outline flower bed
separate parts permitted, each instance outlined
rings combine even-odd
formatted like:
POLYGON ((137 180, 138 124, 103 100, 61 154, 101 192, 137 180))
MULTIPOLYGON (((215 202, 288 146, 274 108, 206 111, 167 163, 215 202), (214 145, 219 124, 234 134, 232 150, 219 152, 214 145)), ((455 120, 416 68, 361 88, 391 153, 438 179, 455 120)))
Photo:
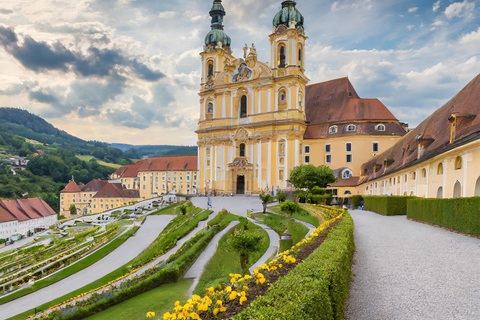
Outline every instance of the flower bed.
MULTIPOLYGON (((312 233, 312 236, 300 242, 289 250, 282 253, 274 261, 255 269, 253 276, 248 275, 230 274, 231 280, 229 284, 215 288, 207 288, 205 297, 195 295, 183 306, 177 302, 172 312, 168 312, 163 315, 163 319, 201 319, 205 320, 226 319, 237 315, 234 319, 285 319, 289 318, 304 319, 303 317, 288 317, 287 313, 302 309, 299 305, 298 296, 308 296, 309 292, 303 290, 308 287, 313 288, 308 282, 316 282, 311 278, 313 274, 321 279, 324 283, 343 284, 339 290, 333 288, 332 293, 325 292, 325 286, 321 287, 318 296, 326 299, 323 304, 338 313, 343 312, 342 308, 348 295, 348 288, 350 276, 351 258, 353 254, 353 223, 348 213, 341 209, 328 209, 337 213, 336 217, 324 223, 312 233), (344 213, 346 217, 343 227, 331 236, 334 242, 345 242, 339 245, 346 250, 335 253, 332 251, 338 244, 331 245, 322 250, 320 246, 327 237, 327 229, 332 225, 343 219, 344 213), (327 271, 318 260, 318 256, 327 259, 331 255, 343 263, 333 262, 327 266, 331 268, 341 264, 341 270, 346 273, 343 278, 330 270, 323 278, 321 273, 327 271), (310 256, 313 251, 314 257, 310 260, 310 256), (285 309, 285 305, 293 310, 285 309)), ((309 299, 305 308, 314 310, 316 306, 308 304, 309 299)), ((147 316, 154 317, 150 312, 147 316)), ((311 318, 320 319, 315 316, 311 318)))

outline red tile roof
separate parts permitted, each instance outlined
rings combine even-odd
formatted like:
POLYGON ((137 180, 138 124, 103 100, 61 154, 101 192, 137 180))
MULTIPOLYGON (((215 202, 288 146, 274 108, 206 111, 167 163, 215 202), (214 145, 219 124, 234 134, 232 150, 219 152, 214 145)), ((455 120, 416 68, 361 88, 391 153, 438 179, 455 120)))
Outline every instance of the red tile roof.
POLYGON ((107 183, 101 190, 97 192, 94 198, 140 198, 139 190, 131 190, 123 189, 122 184, 120 183, 107 183))
POLYGON ((0 206, 0 223, 15 221, 17 221, 17 218, 13 215, 7 210, 0 206))
POLYGON ((81 190, 79 186, 72 180, 67 185, 60 193, 72 193, 81 192, 81 190))
POLYGON ((137 165, 127 165, 119 168, 114 174, 119 176, 122 178, 135 178, 138 176, 139 166, 137 165))
POLYGON ((87 184, 83 186, 82 185, 81 191, 84 192, 96 192, 102 189, 108 182, 109 181, 104 181, 96 179, 94 179, 87 184))
POLYGON ((181 156, 179 157, 166 157, 150 158, 145 160, 141 160, 136 163, 139 167, 139 172, 152 171, 197 171, 198 160, 198 156, 181 156))
POLYGON ((19 221, 25 221, 31 219, 35 219, 45 217, 52 215, 56 215, 52 208, 47 204, 40 198, 30 198, 28 199, 6 200, 0 200, 0 207, 4 210, 8 212, 12 215, 19 221))
MULTIPOLYGON (((306 135, 306 139, 312 139, 327 138, 328 131, 328 127, 333 124, 340 125, 356 124, 360 131, 348 133, 350 135, 369 135, 373 134, 378 135, 404 135, 405 131, 401 126, 399 122, 382 102, 377 99, 363 99, 359 97, 348 78, 343 78, 321 83, 310 85, 306 87, 306 106, 305 111, 308 124, 306 135), (379 132, 374 130, 374 124, 364 124, 368 122, 382 123, 389 126, 384 132, 379 132)), ((344 136, 345 132, 338 132, 335 137, 344 136)))
POLYGON ((449 101, 435 112, 418 126, 406 135, 390 148, 362 166, 362 169, 367 177, 362 182, 380 177, 414 165, 423 162, 447 151, 458 147, 469 142, 480 139, 480 74, 471 81, 471 82, 449 101), (450 143, 451 124, 450 121, 457 116, 456 134, 454 143, 450 143), (419 145, 424 145, 423 155, 418 159, 419 145), (376 175, 374 176, 373 171, 376 166, 376 175), (385 164, 387 167, 385 171, 385 164))

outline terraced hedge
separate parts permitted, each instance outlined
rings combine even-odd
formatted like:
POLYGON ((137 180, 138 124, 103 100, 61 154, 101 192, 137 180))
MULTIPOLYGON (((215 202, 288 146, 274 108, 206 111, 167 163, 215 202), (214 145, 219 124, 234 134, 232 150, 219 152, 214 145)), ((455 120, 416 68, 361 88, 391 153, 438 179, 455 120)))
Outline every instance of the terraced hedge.
POLYGON ((386 216, 405 215, 407 214, 407 201, 411 199, 415 199, 415 197, 407 196, 364 196, 364 210, 372 211, 386 216))
POLYGON ((354 225, 351 216, 346 212, 342 221, 336 228, 331 231, 322 245, 286 276, 281 278, 269 288, 266 294, 256 300, 240 314, 232 318, 236 320, 257 319, 310 319, 314 320, 329 319, 343 319, 350 286, 352 257, 354 252, 354 242, 353 235, 354 225))
POLYGON ((475 197, 471 198, 439 199, 416 199, 408 200, 407 218, 408 218, 437 225, 471 235, 480 236, 480 197, 475 197))

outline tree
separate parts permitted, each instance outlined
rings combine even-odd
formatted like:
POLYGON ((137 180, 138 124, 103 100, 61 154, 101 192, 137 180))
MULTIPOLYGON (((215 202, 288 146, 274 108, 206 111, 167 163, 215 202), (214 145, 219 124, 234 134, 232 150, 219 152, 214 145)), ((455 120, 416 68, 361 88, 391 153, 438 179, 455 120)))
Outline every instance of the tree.
POLYGON ((77 214, 77 210, 75 205, 73 204, 72 204, 69 209, 70 210, 70 214, 72 215, 76 215, 77 214))
POLYGON ((189 208, 185 205, 181 205, 180 204, 179 209, 182 215, 185 215, 187 212, 187 208, 189 208))
POLYGON ((316 167, 312 164, 307 165, 303 165, 293 168, 290 173, 290 178, 288 181, 293 184, 296 189, 306 189, 311 190, 315 187, 326 188, 328 185, 337 181, 337 179, 334 175, 333 170, 328 167, 323 165, 316 167))
POLYGON ((282 191, 278 191, 277 195, 276 197, 279 203, 281 203, 285 201, 286 200, 286 196, 282 191))
POLYGON ((251 253, 259 251, 261 247, 262 238, 261 236, 248 231, 242 231, 244 230, 235 232, 229 240, 230 247, 240 255, 240 262, 242 270, 244 274, 249 274, 248 261, 251 253))
POLYGON ((294 202, 292 201, 288 200, 280 204, 280 207, 282 211, 287 213, 290 218, 293 214, 293 213, 300 210, 300 206, 294 202))
POLYGON ((259 196, 260 200, 261 199, 263 206, 263 214, 267 213, 266 212, 267 204, 273 200, 273 197, 269 194, 262 191, 259 196))

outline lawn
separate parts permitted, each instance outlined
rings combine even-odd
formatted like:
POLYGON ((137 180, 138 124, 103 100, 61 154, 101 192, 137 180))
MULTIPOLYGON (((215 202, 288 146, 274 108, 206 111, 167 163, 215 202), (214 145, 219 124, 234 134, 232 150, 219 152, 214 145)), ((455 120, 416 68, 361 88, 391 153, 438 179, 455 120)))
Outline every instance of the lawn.
MULTIPOLYGON (((117 169, 121 167, 122 165, 110 163, 105 162, 96 158, 95 158, 99 164, 104 166, 113 168, 117 169)), ((88 162, 95 157, 91 156, 75 156, 78 158, 83 161, 88 162)))
MULTIPOLYGON (((316 217, 311 215, 306 211, 302 209, 302 211, 300 212, 295 212, 292 216, 294 219, 309 223, 315 226, 316 227, 321 226, 319 225, 325 221, 319 221, 319 218, 316 217)), ((279 205, 267 208, 274 212, 280 214, 286 214, 281 210, 279 205)))
MULTIPOLYGON (((2 304, 20 297, 40 289, 63 279, 89 266, 98 261, 114 250, 127 240, 139 227, 134 228, 97 251, 79 262, 43 280, 40 280, 31 287, 21 290, 6 297, 0 299, 0 304, 2 304)), ((99 287, 108 282, 115 279, 124 274, 122 269, 123 267, 102 278, 82 288, 64 296, 54 300, 36 308, 39 310, 43 310, 77 295, 99 287)), ((10 319, 24 319, 35 312, 33 309, 10 319)))
MULTIPOLYGON (((222 237, 219 242, 217 251, 206 266, 197 286, 194 291, 194 293, 203 295, 206 288, 229 282, 230 278, 229 273, 242 273, 239 257, 239 254, 231 250, 228 245, 227 240, 234 231, 235 227, 222 237)), ((250 266, 259 260, 269 247, 269 238, 267 232, 261 228, 249 222, 248 226, 249 230, 261 235, 263 239, 260 251, 250 256, 249 261, 250 266)))
POLYGON ((193 279, 183 279, 176 283, 166 284, 119 304, 86 319, 89 320, 108 320, 112 319, 119 320, 146 319, 147 312, 155 312, 156 316, 154 319, 162 319, 164 313, 171 312, 176 301, 180 301, 182 305, 186 302, 186 294, 188 290, 193 282, 193 279))

